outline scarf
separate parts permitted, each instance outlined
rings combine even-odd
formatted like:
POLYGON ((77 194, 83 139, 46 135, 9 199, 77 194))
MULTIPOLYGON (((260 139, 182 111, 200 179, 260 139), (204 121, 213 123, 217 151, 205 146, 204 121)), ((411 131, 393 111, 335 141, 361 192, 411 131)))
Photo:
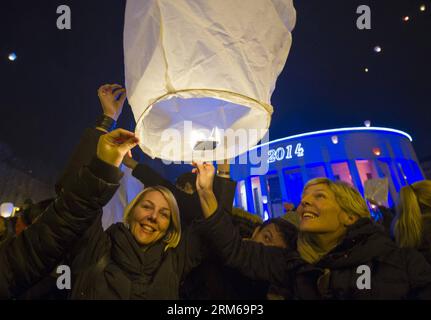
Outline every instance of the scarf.
POLYGON ((298 236, 297 246, 297 250, 300 255, 302 259, 311 264, 314 264, 321 260, 326 254, 330 252, 333 248, 326 250, 321 249, 315 242, 310 234, 300 232, 298 236))
POLYGON ((138 244, 130 231, 124 224, 118 223, 109 228, 107 231, 111 239, 111 260, 105 269, 105 277, 110 288, 117 292, 120 296, 124 296, 129 290, 130 299, 145 299, 148 288, 155 274, 161 265, 164 255, 164 249, 165 243, 160 240, 153 244, 143 248, 138 244), (124 274, 130 282, 130 287, 124 285, 124 274))

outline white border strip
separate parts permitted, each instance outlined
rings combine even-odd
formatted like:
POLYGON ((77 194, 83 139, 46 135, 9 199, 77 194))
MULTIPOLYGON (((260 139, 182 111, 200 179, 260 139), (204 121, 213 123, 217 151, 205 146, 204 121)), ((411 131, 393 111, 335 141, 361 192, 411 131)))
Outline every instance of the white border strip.
POLYGON ((352 127, 350 128, 343 128, 324 130, 317 131, 299 134, 286 137, 270 141, 263 144, 257 145, 250 149, 249 151, 256 149, 269 144, 283 141, 288 140, 320 134, 333 133, 351 131, 377 131, 397 133, 406 137, 411 141, 413 141, 411 136, 405 132, 396 129, 381 127, 352 127))

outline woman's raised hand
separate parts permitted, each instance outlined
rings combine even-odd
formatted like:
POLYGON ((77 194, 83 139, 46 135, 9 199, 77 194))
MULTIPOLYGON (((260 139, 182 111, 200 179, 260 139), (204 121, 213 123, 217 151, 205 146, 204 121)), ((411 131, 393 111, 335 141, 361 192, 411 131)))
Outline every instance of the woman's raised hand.
POLYGON ((215 172, 214 166, 210 163, 197 163, 193 162, 192 164, 194 167, 193 172, 197 174, 196 185, 197 191, 199 196, 203 214, 205 218, 209 218, 214 214, 217 209, 218 205, 217 200, 213 192, 213 183, 215 172))
POLYGON ((98 158, 104 161, 109 164, 119 167, 125 155, 133 148, 139 143, 139 139, 133 134, 135 133, 122 129, 117 129, 109 133, 102 135, 99 140, 97 147, 97 154, 98 158))
POLYGON ((195 167, 192 171, 192 172, 197 174, 196 184, 196 188, 198 192, 212 192, 213 190, 213 182, 215 173, 215 169, 213 165, 210 163, 198 163, 194 162, 191 164, 195 167))
POLYGON ((102 106, 103 112, 106 116, 108 116, 117 121, 120 114, 121 114, 122 110, 126 97, 126 89, 121 86, 122 85, 116 84, 106 84, 101 86, 98 90, 98 95, 100 102, 102 106))

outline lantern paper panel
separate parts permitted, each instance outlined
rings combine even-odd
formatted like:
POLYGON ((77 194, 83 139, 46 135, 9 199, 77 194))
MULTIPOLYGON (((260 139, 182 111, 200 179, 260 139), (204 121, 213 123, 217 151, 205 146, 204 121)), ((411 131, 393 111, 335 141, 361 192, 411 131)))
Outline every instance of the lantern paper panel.
POLYGON ((291 34, 296 18, 296 13, 291 0, 129 0, 126 7, 124 34, 124 46, 126 81, 129 102, 137 122, 136 132, 140 139, 140 147, 150 156, 174 161, 217 160, 234 157, 247 151, 262 139, 269 127, 273 110, 270 100, 278 76, 284 67, 292 43, 291 34), (243 139, 244 131, 247 137, 243 139))

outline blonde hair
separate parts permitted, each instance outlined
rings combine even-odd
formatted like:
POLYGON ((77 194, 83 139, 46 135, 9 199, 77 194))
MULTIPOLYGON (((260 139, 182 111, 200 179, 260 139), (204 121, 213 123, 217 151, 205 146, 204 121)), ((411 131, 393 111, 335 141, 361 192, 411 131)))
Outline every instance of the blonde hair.
POLYGON ((367 205, 364 199, 358 191, 348 183, 341 181, 333 181, 327 178, 316 178, 307 182, 304 188, 304 192, 308 187, 319 184, 323 184, 327 185, 334 194, 336 199, 337 204, 349 215, 355 215, 361 218, 371 218, 370 213, 367 205))
POLYGON ((400 192, 400 200, 393 228, 395 239, 398 245, 402 247, 418 248, 422 242, 424 225, 423 224, 423 214, 431 213, 431 180, 423 180, 407 186, 403 187, 400 192))
POLYGON ((165 237, 164 241, 166 245, 164 249, 165 251, 170 248, 174 248, 178 245, 181 238, 181 229, 180 216, 177 202, 174 196, 170 190, 165 187, 161 186, 155 186, 146 188, 135 197, 126 207, 124 211, 123 218, 123 222, 128 226, 132 217, 131 214, 135 207, 144 196, 150 192, 156 191, 162 194, 162 195, 168 203, 171 214, 171 218, 169 226, 167 233, 167 237, 165 237))
MULTIPOLYGON (((366 203, 364 199, 358 191, 354 187, 347 183, 342 181, 333 181, 327 178, 316 178, 307 182, 307 183, 304 187, 304 191, 311 186, 320 184, 324 184, 328 186, 330 190, 334 193, 336 202, 345 213, 351 216, 355 215, 361 218, 366 218, 370 219, 371 216, 366 203)), ((298 238, 297 245, 297 249, 301 257, 306 261, 313 264, 317 262, 331 250, 319 248, 313 239, 313 235, 306 232, 300 232, 298 238)))

